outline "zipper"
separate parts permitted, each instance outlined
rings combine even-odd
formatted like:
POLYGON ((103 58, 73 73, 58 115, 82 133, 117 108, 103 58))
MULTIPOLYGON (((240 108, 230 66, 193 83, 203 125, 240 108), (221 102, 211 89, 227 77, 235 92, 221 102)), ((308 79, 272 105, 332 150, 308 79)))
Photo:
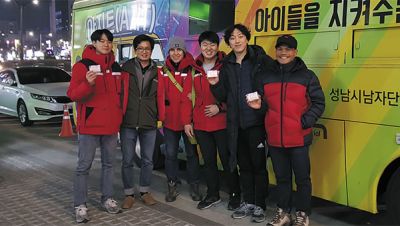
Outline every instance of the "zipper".
POLYGON ((138 106, 139 112, 137 122, 137 128, 136 126, 137 130, 139 127, 140 117, 141 113, 140 115, 141 103, 142 99, 144 90, 143 91, 144 87, 144 80, 145 74, 142 74, 142 84, 141 84, 142 86, 140 90, 139 91, 139 102, 138 106))
POLYGON ((280 65, 281 81, 281 90, 280 107, 280 124, 281 142, 281 146, 284 147, 283 134, 283 105, 284 99, 283 101, 284 89, 283 91, 284 85, 284 75, 282 65, 280 65))

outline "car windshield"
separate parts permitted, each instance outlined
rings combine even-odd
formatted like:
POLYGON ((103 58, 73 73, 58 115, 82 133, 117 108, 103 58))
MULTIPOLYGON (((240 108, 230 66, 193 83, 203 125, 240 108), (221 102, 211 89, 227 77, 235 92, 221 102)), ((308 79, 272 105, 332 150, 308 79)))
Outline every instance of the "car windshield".
POLYGON ((29 67, 25 68, 18 68, 17 71, 18 76, 20 84, 30 84, 51 83, 64 82, 68 82, 71 80, 71 76, 69 74, 62 70, 57 68, 50 68, 32 67, 29 67))

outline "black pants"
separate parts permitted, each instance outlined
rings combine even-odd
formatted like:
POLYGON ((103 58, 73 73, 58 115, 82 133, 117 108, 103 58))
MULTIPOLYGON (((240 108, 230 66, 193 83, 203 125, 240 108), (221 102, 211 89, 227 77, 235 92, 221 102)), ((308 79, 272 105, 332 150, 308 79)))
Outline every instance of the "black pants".
POLYGON ((265 130, 264 126, 257 126, 244 129, 239 129, 238 138, 238 162, 240 173, 240 180, 242 187, 242 192, 244 201, 250 204, 254 204, 264 209, 266 208, 266 200, 268 192, 268 173, 266 167, 266 163, 265 130))
POLYGON ((292 204, 292 172, 294 173, 297 190, 294 201, 294 205, 297 211, 301 211, 305 212, 309 215, 311 212, 311 194, 312 190, 310 174, 309 146, 303 146, 301 147, 287 148, 269 147, 269 152, 272 160, 273 166, 277 181, 278 203, 278 207, 283 209, 286 212, 290 212, 292 204))
POLYGON ((228 148, 227 137, 227 131, 224 129, 219 131, 208 132, 199 130, 195 130, 195 135, 200 147, 201 152, 204 160, 206 170, 205 170, 207 186, 207 196, 214 197, 219 197, 220 184, 219 179, 219 173, 217 165, 217 150, 219 155, 224 171, 227 181, 227 185, 229 189, 229 193, 240 194, 240 189, 239 178, 238 173, 236 168, 232 173, 229 168, 229 161, 230 153, 228 148))

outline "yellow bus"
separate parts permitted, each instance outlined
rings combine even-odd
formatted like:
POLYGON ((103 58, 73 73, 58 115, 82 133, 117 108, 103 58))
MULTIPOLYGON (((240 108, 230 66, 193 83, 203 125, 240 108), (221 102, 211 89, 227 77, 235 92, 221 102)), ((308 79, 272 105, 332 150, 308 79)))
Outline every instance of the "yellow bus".
POLYGON ((199 53, 197 41, 198 34, 209 29, 220 32, 234 23, 242 23, 250 28, 252 35, 251 43, 261 46, 274 58, 274 45, 277 37, 283 34, 290 34, 296 37, 299 42, 298 53, 312 70, 318 75, 326 97, 326 111, 314 129, 314 142, 310 150, 312 166, 313 196, 351 207, 375 213, 379 211, 378 207, 385 203, 390 216, 396 223, 400 224, 400 167, 400 84, 399 80, 400 70, 400 0, 218 0, 75 0, 73 12, 73 62, 79 59, 85 44, 91 42, 88 38, 93 30, 100 28, 109 28, 115 35, 115 52, 120 62, 133 56, 132 43, 133 37, 139 33, 149 34, 156 38, 158 44, 155 49, 153 58, 163 61, 166 51, 163 47, 169 37, 176 35, 184 37, 191 52, 195 55, 199 53))
POLYGON ((380 203, 385 204, 391 217, 396 223, 400 224, 400 52, 400 1, 396 0, 266 0, 246 1, 238 0, 235 12, 235 22, 244 24, 250 28, 252 33, 252 42, 263 47, 274 58, 274 45, 277 37, 283 34, 291 34, 299 41, 298 54, 318 76, 326 97, 326 110, 314 130, 314 142, 310 150, 312 166, 313 196, 374 213, 379 211, 378 207, 380 203))

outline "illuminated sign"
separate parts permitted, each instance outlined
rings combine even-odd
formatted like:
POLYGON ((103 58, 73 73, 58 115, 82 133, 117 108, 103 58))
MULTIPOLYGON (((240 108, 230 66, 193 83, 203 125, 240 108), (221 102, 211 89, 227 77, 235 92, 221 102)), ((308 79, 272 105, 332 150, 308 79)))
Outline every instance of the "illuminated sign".
POLYGON ((154 3, 133 2, 122 5, 113 6, 106 8, 102 11, 93 16, 88 17, 86 20, 86 28, 87 40, 90 40, 90 36, 95 30, 100 29, 108 29, 113 33, 115 37, 132 34, 139 33, 153 33, 155 25, 156 12, 156 8, 154 3))

